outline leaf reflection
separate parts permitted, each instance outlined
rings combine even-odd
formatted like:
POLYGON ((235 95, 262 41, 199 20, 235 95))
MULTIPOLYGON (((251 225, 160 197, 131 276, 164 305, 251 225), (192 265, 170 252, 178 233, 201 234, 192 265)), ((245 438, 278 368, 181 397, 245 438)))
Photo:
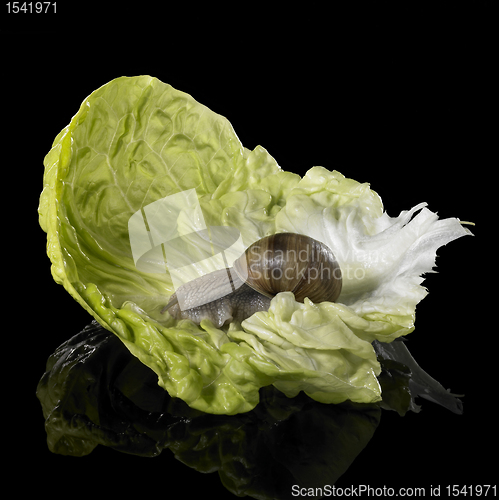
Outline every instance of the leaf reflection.
POLYGON ((328 405, 315 402, 302 393, 291 400, 271 386, 260 389, 260 404, 250 412, 233 416, 208 414, 192 409, 179 399, 170 397, 157 383, 157 375, 134 357, 114 335, 93 322, 81 332, 60 346, 49 358, 46 371, 38 384, 37 395, 42 405, 49 449, 54 453, 77 456, 87 455, 99 444, 122 452, 145 456, 156 456, 166 449, 171 450, 179 461, 201 472, 218 472, 224 487, 238 496, 247 495, 258 498, 287 498, 294 483, 304 488, 324 486, 324 477, 332 485, 345 472, 372 437, 379 423, 381 410, 378 405, 343 404, 328 405))

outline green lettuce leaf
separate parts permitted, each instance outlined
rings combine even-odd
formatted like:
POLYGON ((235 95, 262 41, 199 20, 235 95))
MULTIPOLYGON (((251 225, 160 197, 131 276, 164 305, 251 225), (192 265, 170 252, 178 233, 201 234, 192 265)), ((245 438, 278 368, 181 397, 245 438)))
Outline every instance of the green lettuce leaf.
MULTIPOLYGON (((207 412, 231 414, 250 411, 258 402, 259 388, 273 384, 290 397, 302 390, 320 402, 354 401, 368 403, 380 400, 379 365, 371 341, 389 342, 414 330, 415 305, 425 296, 421 275, 433 269, 436 248, 468 233, 456 219, 441 220, 421 204, 393 219, 384 213, 380 198, 366 185, 314 166, 304 177, 282 170, 262 146, 250 151, 242 146, 229 122, 189 96, 149 76, 118 78, 91 93, 68 125, 56 138, 45 160, 44 186, 39 205, 40 226, 47 232, 47 252, 51 260, 53 277, 105 328, 117 335, 134 356, 156 373, 159 385, 194 408, 207 412), (219 330, 206 320, 198 326, 187 320, 177 321, 160 313, 175 289, 169 272, 146 272, 136 266, 130 241, 129 218, 161 198, 195 189, 206 225, 238 228, 245 246, 266 235, 287 230, 306 234, 326 243, 337 256, 343 271, 343 289, 337 304, 298 304, 289 292, 275 296, 269 310, 219 330)), ((189 215, 181 211, 176 220, 165 221, 165 226, 182 226, 189 215)))
MULTIPOLYGON (((272 301, 268 312, 260 312, 243 321, 241 330, 229 329, 229 338, 237 343, 225 344, 224 349, 237 355, 238 345, 248 345, 264 358, 273 361, 278 368, 278 372, 274 374, 274 386, 290 397, 296 396, 301 389, 316 401, 327 403, 339 403, 349 399, 355 402, 376 402, 380 396, 380 387, 376 377, 381 371, 371 344, 361 339, 347 326, 351 313, 341 305, 327 302, 315 304, 308 299, 302 304, 295 301, 292 292, 284 292, 277 295, 272 301), (298 374, 298 378, 293 377, 294 372, 298 374)), ((365 320, 362 325, 356 325, 359 329, 370 326, 365 320)))

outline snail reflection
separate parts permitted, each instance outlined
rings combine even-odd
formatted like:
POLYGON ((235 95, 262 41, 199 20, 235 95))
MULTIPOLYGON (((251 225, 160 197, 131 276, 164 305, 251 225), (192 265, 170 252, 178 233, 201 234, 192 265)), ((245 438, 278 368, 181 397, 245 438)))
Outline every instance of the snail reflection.
POLYGON ((324 244, 310 237, 294 233, 279 233, 262 238, 248 247, 243 255, 236 260, 232 268, 218 270, 184 284, 171 297, 163 312, 167 311, 175 319, 189 319, 198 324, 205 319, 210 319, 218 328, 231 321, 242 321, 258 311, 265 311, 269 309, 271 299, 280 292, 288 291, 293 293, 297 301, 302 302, 307 297, 313 302, 335 302, 341 292, 342 282, 341 269, 332 251, 324 244), (220 298, 219 290, 227 282, 229 276, 232 292, 220 298), (182 293, 184 308, 180 308, 178 297, 182 293))

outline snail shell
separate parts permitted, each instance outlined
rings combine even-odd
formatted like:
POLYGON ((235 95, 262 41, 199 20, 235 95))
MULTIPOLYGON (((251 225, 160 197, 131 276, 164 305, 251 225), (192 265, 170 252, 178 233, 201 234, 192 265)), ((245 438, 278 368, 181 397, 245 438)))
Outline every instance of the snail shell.
POLYGON ((210 319, 217 328, 230 321, 242 321, 256 312, 268 309, 271 299, 280 292, 287 291, 293 292, 296 300, 302 303, 307 296, 312 302, 335 301, 341 292, 342 282, 341 270, 331 250, 324 244, 310 237, 294 233, 279 233, 262 238, 251 245, 234 263, 233 268, 218 270, 187 283, 178 289, 162 312, 166 310, 176 319, 189 319, 198 324, 204 319, 210 319), (232 292, 220 297, 220 288, 226 283, 229 276, 232 292), (181 311, 177 298, 179 292, 185 297, 181 311), (214 301, 209 298, 217 297, 214 301))
POLYGON ((342 283, 340 267, 331 250, 324 244, 310 237, 294 233, 277 233, 263 238, 252 244, 241 257, 234 262, 234 269, 241 280, 247 274, 245 281, 249 286, 258 292, 270 298, 274 297, 278 292, 289 291, 294 293, 296 301, 303 302, 306 296, 314 302, 321 302, 325 301, 334 302, 340 294, 342 283))

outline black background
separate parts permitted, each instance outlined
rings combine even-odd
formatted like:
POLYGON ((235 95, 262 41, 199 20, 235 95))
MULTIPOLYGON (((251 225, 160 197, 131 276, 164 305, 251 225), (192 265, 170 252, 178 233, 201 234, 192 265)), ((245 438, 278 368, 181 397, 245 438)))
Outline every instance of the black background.
POLYGON ((425 283, 431 293, 417 307, 416 328, 407 345, 422 367, 453 392, 464 393, 464 414, 460 417, 423 399, 423 412, 402 418, 393 412, 384 412, 377 433, 336 486, 354 485, 424 487, 432 485, 494 483, 493 464, 497 440, 493 414, 497 398, 494 337, 497 331, 493 307, 495 260, 485 243, 485 220, 496 197, 496 170, 488 153, 492 144, 491 39, 491 2, 463 3, 400 4, 376 1, 351 5, 348 11, 313 1, 276 11, 253 4, 236 8, 209 7, 204 10, 189 4, 182 7, 106 4, 58 5, 56 15, 11 15, 2 17, 2 113, 4 121, 2 161, 5 235, 3 239, 4 284, 3 315, 4 388, 3 429, 13 470, 43 473, 46 479, 38 486, 51 494, 102 491, 119 495, 137 485, 143 494, 170 494, 176 484, 188 499, 207 492, 226 496, 216 474, 202 475, 177 462, 168 450, 155 459, 138 458, 102 448, 81 459, 52 455, 46 447, 43 417, 34 393, 47 358, 59 344, 82 329, 92 319, 51 277, 43 232, 37 224, 37 204, 42 185, 43 159, 58 132, 67 125, 82 101, 95 89, 116 77, 149 74, 169 83, 230 120, 242 143, 250 149, 263 145, 284 169, 302 174, 316 164, 369 184, 382 197, 386 210, 392 217, 424 200, 440 216, 475 222, 474 237, 461 238, 438 251, 438 274, 428 274, 425 283))

